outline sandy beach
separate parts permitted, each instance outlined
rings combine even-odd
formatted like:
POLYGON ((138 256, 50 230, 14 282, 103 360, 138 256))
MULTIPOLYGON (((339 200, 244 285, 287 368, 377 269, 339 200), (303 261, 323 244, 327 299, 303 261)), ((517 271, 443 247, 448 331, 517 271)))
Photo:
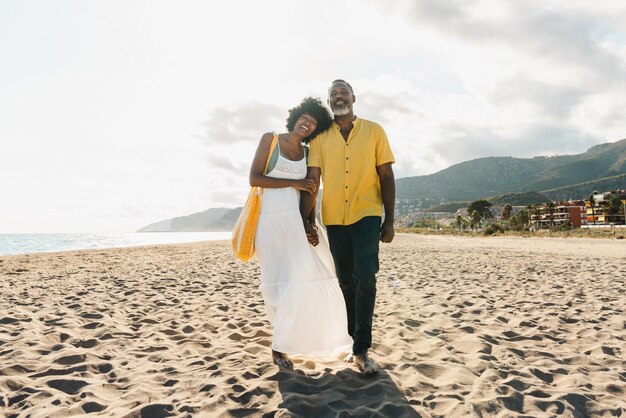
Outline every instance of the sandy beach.
POLYGON ((84 415, 122 417, 219 417, 223 416, 304 417, 516 417, 520 416, 547 417, 626 417, 626 240, 544 238, 458 237, 399 235, 391 245, 382 246, 372 355, 385 369, 375 378, 361 377, 356 368, 335 358, 295 358, 295 370, 280 370, 270 360, 271 328, 265 318, 257 263, 236 262, 226 241, 0 257, 0 416, 57 417, 84 415))

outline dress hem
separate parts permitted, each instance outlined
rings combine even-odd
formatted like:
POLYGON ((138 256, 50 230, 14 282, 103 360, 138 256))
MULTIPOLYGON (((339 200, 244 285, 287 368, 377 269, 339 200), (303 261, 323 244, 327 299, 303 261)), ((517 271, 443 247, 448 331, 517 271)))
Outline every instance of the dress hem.
POLYGON ((330 277, 319 279, 309 280, 305 281, 291 282, 287 282, 267 283, 263 283, 259 285, 259 288, 275 286, 282 285, 287 285, 291 286, 299 284, 314 283, 328 281, 332 280, 333 281, 337 282, 337 280, 335 276, 328 276, 330 277))
POLYGON ((352 343, 350 343, 332 350, 328 350, 308 352, 303 352, 287 350, 282 350, 272 345, 272 350, 288 355, 293 356, 321 357, 334 356, 343 353, 352 353, 352 343))

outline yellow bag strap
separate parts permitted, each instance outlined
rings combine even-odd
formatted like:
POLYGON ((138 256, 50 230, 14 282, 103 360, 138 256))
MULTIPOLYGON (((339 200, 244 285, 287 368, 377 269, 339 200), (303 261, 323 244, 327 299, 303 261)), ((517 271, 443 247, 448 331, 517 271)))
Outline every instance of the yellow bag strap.
POLYGON ((270 147, 264 171, 264 174, 267 174, 267 169, 269 165, 270 160, 275 149, 278 143, 278 135, 279 134, 275 133, 274 134, 270 147))
MULTIPOLYGON (((278 143, 278 134, 276 133, 275 132, 271 143, 270 146, 269 152, 265 166, 264 173, 265 174, 267 174, 267 169, 274 150, 276 147, 278 143)), ((260 196, 264 192, 262 187, 252 188, 253 192, 255 189, 260 196)))

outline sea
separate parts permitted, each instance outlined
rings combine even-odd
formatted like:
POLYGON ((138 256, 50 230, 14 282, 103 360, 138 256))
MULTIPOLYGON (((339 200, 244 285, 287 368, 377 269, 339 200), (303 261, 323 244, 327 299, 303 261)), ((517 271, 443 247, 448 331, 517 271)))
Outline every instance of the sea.
POLYGON ((189 243, 193 242, 221 240, 230 239, 231 232, 147 232, 143 233, 133 232, 126 233, 0 233, 0 256, 6 255, 29 254, 33 253, 82 250, 125 247, 164 244, 189 243))

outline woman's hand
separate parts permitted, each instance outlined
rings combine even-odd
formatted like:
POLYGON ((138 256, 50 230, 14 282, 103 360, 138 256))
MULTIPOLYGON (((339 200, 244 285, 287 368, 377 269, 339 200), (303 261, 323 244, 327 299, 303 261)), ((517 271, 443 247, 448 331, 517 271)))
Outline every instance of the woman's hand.
POLYGON ((308 241, 311 245, 316 246, 319 244, 319 238, 317 230, 317 226, 308 222, 304 222, 304 227, 308 241))
POLYGON ((295 189, 303 191, 308 193, 312 195, 317 191, 317 187, 315 181, 312 179, 304 178, 306 179, 299 180, 295 180, 293 186, 295 189))

